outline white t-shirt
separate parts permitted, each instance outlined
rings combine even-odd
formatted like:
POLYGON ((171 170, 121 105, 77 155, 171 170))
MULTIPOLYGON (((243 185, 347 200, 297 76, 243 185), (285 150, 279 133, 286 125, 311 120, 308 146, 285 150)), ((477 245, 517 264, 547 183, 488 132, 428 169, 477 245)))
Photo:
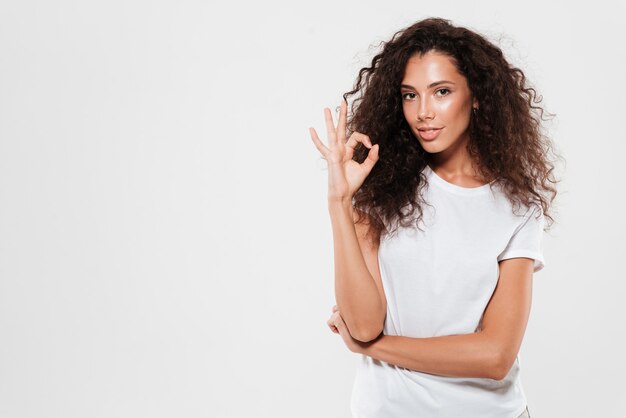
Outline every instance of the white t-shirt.
MULTIPOLYGON (((499 261, 520 256, 535 259, 534 272, 543 269, 542 242, 544 219, 540 206, 520 207, 514 215, 511 203, 496 183, 492 192, 489 184, 473 188, 466 188, 447 182, 427 166, 424 170, 429 182, 423 190, 425 200, 433 206, 423 205, 424 216, 420 231, 415 227, 401 228, 391 236, 384 237, 380 244, 378 259, 388 307, 383 334, 418 338, 471 333, 478 331, 483 313, 499 278, 499 261)), ((415 371, 360 355, 351 398, 351 410, 354 418, 407 418, 411 417, 444 418, 517 418, 526 408, 526 399, 520 377, 520 363, 518 357, 505 379, 448 377, 415 371)))

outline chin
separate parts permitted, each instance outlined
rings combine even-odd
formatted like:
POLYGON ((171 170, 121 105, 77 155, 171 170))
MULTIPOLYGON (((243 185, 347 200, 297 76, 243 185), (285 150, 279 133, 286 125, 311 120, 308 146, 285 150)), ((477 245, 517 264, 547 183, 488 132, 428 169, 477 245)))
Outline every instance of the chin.
POLYGON ((426 141, 419 141, 421 146, 423 150, 429 153, 437 153, 445 150, 447 147, 444 145, 436 143, 436 141, 432 142, 426 141))

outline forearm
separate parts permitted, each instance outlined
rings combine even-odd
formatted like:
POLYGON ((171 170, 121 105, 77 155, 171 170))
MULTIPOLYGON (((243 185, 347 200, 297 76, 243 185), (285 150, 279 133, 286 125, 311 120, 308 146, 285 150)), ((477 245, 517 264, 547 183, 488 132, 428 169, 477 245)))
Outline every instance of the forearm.
POLYGON ((329 209, 332 227, 334 248, 335 284, 336 303, 347 326, 354 338, 363 341, 368 341, 378 336, 377 330, 381 331, 385 315, 383 303, 373 278, 367 267, 358 241, 353 219, 353 210, 350 201, 343 202, 329 201, 329 209))
POLYGON ((437 375, 455 377, 472 377, 498 379, 503 378, 506 374, 501 366, 500 356, 495 344, 491 340, 487 334, 478 332, 470 334, 442 336, 426 338, 416 338, 382 335, 377 339, 368 343, 361 343, 356 351, 381 361, 408 369, 437 375))

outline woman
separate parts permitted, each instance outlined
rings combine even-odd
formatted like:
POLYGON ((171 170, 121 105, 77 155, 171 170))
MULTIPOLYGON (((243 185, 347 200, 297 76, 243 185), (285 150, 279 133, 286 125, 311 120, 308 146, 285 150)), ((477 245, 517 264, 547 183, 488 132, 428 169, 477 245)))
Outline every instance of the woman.
POLYGON ((354 89, 344 95, 336 128, 330 110, 324 108, 329 146, 324 145, 312 127, 311 139, 329 166, 328 202, 334 242, 336 304, 328 324, 352 352, 362 354, 352 392, 351 409, 354 417, 392 417, 511 418, 530 417, 520 377, 519 352, 530 311, 533 273, 544 268, 541 241, 549 207, 556 195, 553 165, 547 158, 553 144, 541 132, 542 111, 534 89, 527 86, 524 73, 507 62, 501 50, 477 33, 439 18, 427 18, 395 34, 368 67, 361 69, 354 89), (353 114, 348 121, 346 97, 361 92, 353 106, 353 114))

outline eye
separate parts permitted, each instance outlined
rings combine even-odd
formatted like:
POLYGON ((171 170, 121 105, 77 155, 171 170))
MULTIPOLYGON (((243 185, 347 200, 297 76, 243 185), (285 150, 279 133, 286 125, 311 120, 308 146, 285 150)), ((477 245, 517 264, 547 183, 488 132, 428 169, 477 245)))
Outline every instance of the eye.
POLYGON ((405 100, 413 99, 415 97, 415 93, 409 93, 411 92, 402 94, 402 98, 405 100), (410 97, 407 98, 407 96, 409 96, 410 94, 410 97))
POLYGON ((436 93, 443 91, 444 91, 448 92, 442 96, 444 96, 449 94, 450 90, 446 88, 442 88, 438 90, 437 91, 436 93))

